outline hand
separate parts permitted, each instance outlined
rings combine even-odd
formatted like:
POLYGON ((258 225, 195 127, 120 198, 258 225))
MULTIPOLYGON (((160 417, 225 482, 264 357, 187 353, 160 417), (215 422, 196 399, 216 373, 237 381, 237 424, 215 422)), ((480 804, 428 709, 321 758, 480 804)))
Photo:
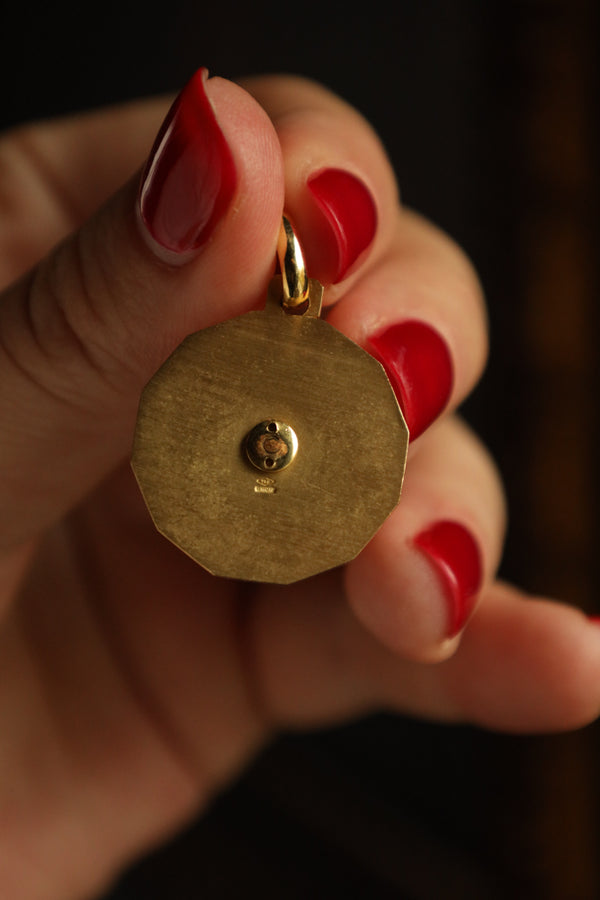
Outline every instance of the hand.
POLYGON ((504 529, 503 495, 495 469, 476 438, 452 413, 479 377, 486 355, 485 317, 478 282, 467 260, 448 238, 398 204, 394 177, 376 136, 356 112, 317 85, 290 78, 253 79, 241 87, 199 74, 187 85, 145 172, 140 215, 136 214, 139 172, 96 213, 96 209, 142 161, 168 105, 161 99, 18 130, 0 143, 1 271, 0 331, 1 513, 0 612, 0 894, 15 900, 63 900, 91 896, 129 860, 180 826, 235 774, 277 729, 315 727, 381 707, 452 722, 466 721, 497 729, 533 731, 573 728, 596 717, 600 700, 600 630, 578 611, 494 582, 504 529), (286 588, 242 585, 209 576, 155 532, 131 474, 128 459, 140 390, 185 335, 256 306, 272 271, 284 198, 314 276, 329 284, 330 322, 384 361, 413 433, 402 502, 362 554, 345 568, 286 588))

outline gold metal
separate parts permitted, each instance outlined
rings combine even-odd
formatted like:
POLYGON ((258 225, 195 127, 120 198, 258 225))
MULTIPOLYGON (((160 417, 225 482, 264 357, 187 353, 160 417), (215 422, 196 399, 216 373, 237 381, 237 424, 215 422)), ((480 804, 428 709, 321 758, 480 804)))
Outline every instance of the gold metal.
POLYGON ((283 306, 288 309, 292 309, 302 306, 308 298, 309 290, 309 282, 300 245, 298 240, 288 219, 284 216, 282 220, 277 250, 280 266, 283 290, 283 306))
POLYGON ((309 308, 303 316, 285 312, 282 278, 272 280, 264 311, 255 311, 189 336, 164 364, 142 393, 131 464, 157 529, 213 574, 252 581, 291 583, 347 562, 359 553, 399 501, 409 436, 394 394, 380 363, 318 316, 323 289, 318 282, 309 281, 309 308), (292 464, 280 469, 259 471, 247 458, 247 437, 258 423, 288 423, 297 436, 298 451, 292 464))
POLYGON ((250 462, 258 469, 269 472, 278 471, 288 466, 295 458, 298 448, 298 440, 293 428, 286 424, 272 419, 267 419, 254 427, 245 438, 244 445, 247 456, 250 462))

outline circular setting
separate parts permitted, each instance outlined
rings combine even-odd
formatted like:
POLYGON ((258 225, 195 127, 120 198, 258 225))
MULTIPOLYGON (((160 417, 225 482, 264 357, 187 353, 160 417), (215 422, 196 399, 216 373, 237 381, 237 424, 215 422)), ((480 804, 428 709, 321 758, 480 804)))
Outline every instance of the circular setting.
POLYGON ((380 363, 319 317, 287 315, 278 304, 239 317, 189 336, 163 365, 142 393, 131 463, 157 530, 212 573, 229 578, 276 583, 290 583, 346 563, 360 552, 399 501, 408 444, 408 432, 393 391, 380 363))
POLYGON ((280 470, 288 466, 296 456, 298 445, 297 437, 293 429, 287 424, 267 419, 254 427, 247 435, 244 442, 245 449, 248 459, 258 470, 271 472, 280 470))

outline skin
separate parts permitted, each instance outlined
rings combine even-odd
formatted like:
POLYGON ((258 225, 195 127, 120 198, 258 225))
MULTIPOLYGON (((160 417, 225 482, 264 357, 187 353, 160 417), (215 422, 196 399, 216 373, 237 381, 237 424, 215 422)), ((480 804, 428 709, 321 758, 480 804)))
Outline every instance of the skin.
POLYGON ((503 494, 494 466, 474 435, 452 413, 481 374, 486 355, 485 311, 477 278, 461 251, 446 236, 400 205, 393 173, 375 134, 357 112, 316 84, 289 78, 261 78, 239 86, 213 78, 206 87, 237 164, 240 193, 207 246, 182 267, 164 263, 142 238, 134 212, 139 170, 169 103, 165 98, 18 130, 0 140, 0 390, 0 616, 0 894, 16 900, 70 900, 96 896, 121 867, 180 827, 228 783, 277 730, 331 724, 378 708, 521 733, 580 727, 597 716, 600 702, 600 630, 577 610, 494 581, 505 525, 503 494), (363 553, 345 568, 287 588, 243 585, 210 577, 155 532, 126 463, 141 388, 184 335, 255 306, 271 274, 284 199, 304 244, 310 272, 324 279, 332 264, 311 240, 313 209, 305 186, 308 175, 326 166, 349 169, 370 186, 379 212, 379 228, 371 251, 330 294, 332 324, 359 342, 385 326, 409 317, 429 322, 447 339, 456 378, 447 413, 411 446, 403 501, 363 553), (462 635, 447 641, 444 591, 410 539, 439 518, 457 519, 469 527, 482 548, 485 578, 477 609, 462 635))

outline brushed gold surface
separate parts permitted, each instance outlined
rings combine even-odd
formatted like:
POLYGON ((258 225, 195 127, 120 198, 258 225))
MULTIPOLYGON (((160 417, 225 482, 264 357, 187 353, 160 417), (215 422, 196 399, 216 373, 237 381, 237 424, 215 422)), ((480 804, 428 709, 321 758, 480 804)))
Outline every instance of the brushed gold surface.
POLYGON ((163 365, 142 393, 131 464, 157 529, 212 574, 244 580, 289 583, 345 563, 359 553, 399 501, 408 444, 407 428, 384 370, 374 358, 312 312, 321 304, 313 295, 309 314, 292 316, 283 311, 281 278, 274 278, 265 310, 252 312, 189 336, 163 365), (294 462, 278 471, 260 473, 247 459, 244 442, 251 429, 267 419, 288 424, 297 435, 298 447, 294 462))

